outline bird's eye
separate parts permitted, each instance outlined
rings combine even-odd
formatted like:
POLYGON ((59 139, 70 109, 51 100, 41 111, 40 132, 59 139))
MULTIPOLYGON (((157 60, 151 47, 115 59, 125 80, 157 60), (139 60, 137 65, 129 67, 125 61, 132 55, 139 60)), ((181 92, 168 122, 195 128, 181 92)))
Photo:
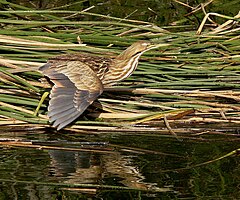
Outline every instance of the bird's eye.
POLYGON ((150 44, 148 43, 142 43, 143 46, 148 46, 150 44))

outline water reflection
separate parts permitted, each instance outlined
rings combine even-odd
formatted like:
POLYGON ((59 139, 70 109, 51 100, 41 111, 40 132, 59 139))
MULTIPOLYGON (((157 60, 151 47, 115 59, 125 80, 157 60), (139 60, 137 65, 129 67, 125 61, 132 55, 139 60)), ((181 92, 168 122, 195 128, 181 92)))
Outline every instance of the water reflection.
POLYGON ((39 145, 40 143, 53 148, 39 148, 39 146, 21 146, 2 145, 0 153, 0 199, 21 199, 22 195, 26 199, 60 199, 65 197, 65 199, 80 198, 79 195, 87 195, 88 198, 97 196, 106 199, 137 198, 141 196, 153 197, 170 199, 175 198, 192 198, 206 196, 213 198, 224 198, 228 196, 235 198, 240 195, 237 188, 240 180, 240 163, 237 156, 233 156, 222 160, 198 167, 194 167, 194 165, 215 159, 239 147, 239 140, 233 137, 227 139, 214 136, 213 140, 205 138, 179 141, 175 138, 167 137, 161 137, 148 134, 139 136, 127 134, 104 134, 94 137, 85 135, 57 134, 41 132, 39 133, 32 131, 9 133, 5 132, 1 136, 5 138, 14 139, 18 138, 21 141, 36 141, 33 143, 39 145), (98 142, 109 142, 109 145, 98 146, 96 145, 84 147, 80 141, 98 142), (109 188, 104 188, 104 186, 115 186, 129 188, 135 188, 135 191, 127 191, 109 188), (81 188, 79 184, 84 184, 81 188), (147 190, 152 192, 143 192, 147 190))
MULTIPOLYGON (((52 170, 51 171, 51 175, 58 177, 66 177, 76 172, 76 169, 79 168, 87 169, 90 168, 91 164, 90 162, 91 156, 91 154, 86 152, 82 152, 78 153, 71 151, 50 150, 49 150, 48 152, 50 156, 52 170)), ((90 183, 92 183, 91 180, 90 183)))
POLYGON ((107 154, 95 154, 87 152, 77 152, 67 151, 51 150, 47 152, 49 153, 51 162, 50 171, 51 176, 53 176, 63 181, 62 178, 63 178, 65 183, 70 183, 74 184, 78 183, 81 184, 85 183, 90 184, 110 184, 126 186, 131 188, 142 189, 146 189, 150 188, 155 184, 142 182, 145 178, 134 164, 132 160, 132 156, 127 156, 122 154, 118 152, 107 154))

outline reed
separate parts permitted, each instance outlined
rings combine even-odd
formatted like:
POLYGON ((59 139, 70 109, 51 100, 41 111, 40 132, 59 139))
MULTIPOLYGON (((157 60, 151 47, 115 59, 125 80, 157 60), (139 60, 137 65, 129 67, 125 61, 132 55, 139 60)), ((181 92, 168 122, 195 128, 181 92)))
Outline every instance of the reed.
POLYGON ((116 86, 107 90, 69 130, 76 131, 80 128, 86 130, 116 131, 120 126, 125 130, 143 131, 140 124, 148 128, 157 128, 161 123, 168 122, 168 130, 171 125, 191 123, 240 123, 240 108, 239 104, 240 96, 240 71, 239 67, 240 61, 239 16, 227 16, 211 13, 207 14, 197 31, 178 32, 170 31, 178 26, 162 28, 147 22, 111 17, 85 11, 81 12, 61 10, 30 10, 26 7, 0 0, 0 4, 5 5, 6 9, 0 11, 0 22, 2 27, 0 31, 0 124, 5 125, 20 126, 25 122, 40 127, 47 126, 47 111, 48 99, 41 103, 36 116, 35 110, 38 106, 44 92, 49 91, 50 85, 40 81, 44 79, 43 75, 33 70, 27 71, 21 69, 38 67, 45 63, 48 58, 59 54, 83 51, 95 54, 100 54, 104 53, 109 56, 115 56, 135 41, 143 39, 161 43, 169 43, 170 46, 148 52, 142 56, 138 69, 130 78, 116 86), (226 22, 213 29, 203 30, 210 15, 224 18, 226 22), (79 21, 77 16, 93 16, 99 20, 91 21, 79 21))

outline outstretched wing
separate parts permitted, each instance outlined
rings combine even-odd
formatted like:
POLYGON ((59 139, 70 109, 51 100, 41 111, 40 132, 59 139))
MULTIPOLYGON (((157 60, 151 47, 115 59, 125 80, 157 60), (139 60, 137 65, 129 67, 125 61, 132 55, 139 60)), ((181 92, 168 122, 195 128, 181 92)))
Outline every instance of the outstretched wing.
POLYGON ((57 127, 57 130, 59 130, 67 125, 80 116, 95 99, 102 93, 103 89, 102 83, 93 70, 85 64, 79 61, 57 61, 54 63, 48 63, 39 68, 42 73, 50 78, 50 79, 54 84, 50 94, 50 100, 48 108, 48 114, 50 122, 54 122, 52 127, 57 127))

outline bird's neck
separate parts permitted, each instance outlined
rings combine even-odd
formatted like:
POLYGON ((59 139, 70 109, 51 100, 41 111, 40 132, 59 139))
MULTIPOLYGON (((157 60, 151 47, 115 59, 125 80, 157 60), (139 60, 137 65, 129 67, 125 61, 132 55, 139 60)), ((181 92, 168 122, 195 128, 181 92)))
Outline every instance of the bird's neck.
POLYGON ((119 81, 123 80, 130 76, 134 71, 137 67, 139 58, 143 52, 132 56, 133 57, 129 57, 129 56, 125 50, 123 53, 118 56, 114 59, 112 64, 109 67, 109 71, 105 74, 103 82, 104 85, 112 85, 119 81))

